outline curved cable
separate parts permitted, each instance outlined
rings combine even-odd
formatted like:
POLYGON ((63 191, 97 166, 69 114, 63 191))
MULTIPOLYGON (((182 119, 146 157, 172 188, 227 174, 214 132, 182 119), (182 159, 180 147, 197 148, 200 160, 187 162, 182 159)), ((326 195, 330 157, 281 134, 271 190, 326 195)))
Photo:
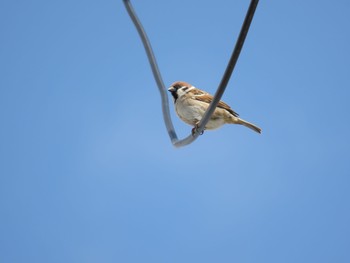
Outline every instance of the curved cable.
POLYGON ((134 10, 129 0, 123 0, 128 13, 132 20, 140 36, 149 60, 153 74, 157 84, 161 97, 163 117, 170 139, 173 144, 177 142, 178 140, 173 124, 171 120, 170 112, 169 107, 168 97, 165 86, 160 73, 154 54, 152 48, 145 31, 134 10))
POLYGON ((132 20, 139 34, 145 49, 155 79, 161 96, 163 117, 168 133, 172 143, 175 147, 179 147, 187 145, 191 143, 198 138, 198 137, 203 131, 221 98, 225 90, 233 71, 241 51, 259 0, 252 0, 249 7, 244 21, 234 49, 220 84, 211 103, 200 122, 197 129, 195 129, 194 133, 179 141, 170 116, 168 97, 167 92, 158 67, 152 48, 145 31, 143 28, 141 23, 137 17, 135 12, 129 0, 123 0, 128 13, 132 20))
POLYGON ((221 98, 226 88, 232 74, 235 66, 238 59, 244 43, 246 37, 252 20, 259 0, 252 0, 249 7, 239 35, 236 44, 229 61, 219 86, 210 105, 206 111, 197 128, 197 133, 199 134, 203 131, 205 126, 209 120, 221 98))

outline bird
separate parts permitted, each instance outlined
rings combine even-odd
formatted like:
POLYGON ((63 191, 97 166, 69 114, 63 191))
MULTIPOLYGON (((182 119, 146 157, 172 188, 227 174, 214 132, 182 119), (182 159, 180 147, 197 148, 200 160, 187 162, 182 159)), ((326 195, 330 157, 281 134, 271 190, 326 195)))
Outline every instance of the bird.
MULTIPOLYGON (((199 89, 184 81, 176 81, 167 89, 172 95, 176 113, 181 120, 194 127, 191 131, 193 136, 198 127, 198 125, 203 116, 213 99, 212 95, 204 91, 199 89)), ((207 130, 212 130, 217 129, 226 124, 239 124, 249 128, 260 134, 261 132, 261 128, 239 117, 239 114, 232 110, 230 106, 223 101, 219 101, 218 105, 209 120, 204 129, 207 130)))

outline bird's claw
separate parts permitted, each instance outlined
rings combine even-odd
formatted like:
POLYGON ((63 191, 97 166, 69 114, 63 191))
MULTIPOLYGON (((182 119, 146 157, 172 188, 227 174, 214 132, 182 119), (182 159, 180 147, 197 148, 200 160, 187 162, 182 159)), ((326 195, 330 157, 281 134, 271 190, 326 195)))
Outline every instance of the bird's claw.
MULTIPOLYGON (((194 136, 197 131, 198 133, 198 129, 199 127, 197 123, 194 128, 192 130, 192 136, 194 136)), ((203 135, 204 131, 203 129, 199 135, 203 135)))

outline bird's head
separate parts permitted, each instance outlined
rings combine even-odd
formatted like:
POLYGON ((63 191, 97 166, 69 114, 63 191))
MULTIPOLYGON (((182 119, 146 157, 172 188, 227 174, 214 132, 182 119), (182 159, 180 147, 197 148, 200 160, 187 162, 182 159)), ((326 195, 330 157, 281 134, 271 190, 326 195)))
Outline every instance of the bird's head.
POLYGON ((174 82, 168 89, 168 90, 172 95, 175 101, 180 97, 187 93, 192 86, 191 84, 181 81, 176 81, 178 82, 174 82))

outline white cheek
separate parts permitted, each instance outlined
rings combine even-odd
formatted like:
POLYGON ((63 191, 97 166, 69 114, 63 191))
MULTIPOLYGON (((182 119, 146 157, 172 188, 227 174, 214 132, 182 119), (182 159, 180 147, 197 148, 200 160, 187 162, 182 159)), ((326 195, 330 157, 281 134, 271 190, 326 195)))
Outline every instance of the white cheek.
POLYGON ((181 89, 180 88, 177 92, 179 97, 183 96, 186 92, 181 89))
POLYGON ((189 91, 194 89, 194 87, 181 87, 183 88, 179 88, 177 91, 178 96, 180 97, 188 93, 189 91))

